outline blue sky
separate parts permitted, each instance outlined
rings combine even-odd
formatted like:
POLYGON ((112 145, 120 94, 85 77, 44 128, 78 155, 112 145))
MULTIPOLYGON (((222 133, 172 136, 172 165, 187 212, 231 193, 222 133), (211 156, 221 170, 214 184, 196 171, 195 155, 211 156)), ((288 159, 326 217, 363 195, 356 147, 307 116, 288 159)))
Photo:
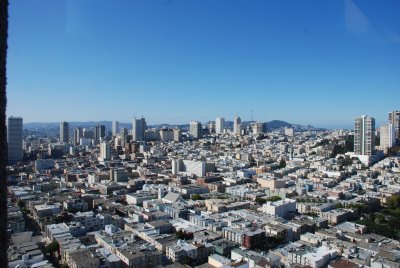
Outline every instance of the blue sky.
POLYGON ((367 114, 376 118, 377 126, 386 123, 388 111, 399 109, 400 77, 400 1, 352 0, 323 1, 319 0, 296 1, 276 0, 177 0, 151 1, 59 0, 12 0, 9 7, 8 96, 7 114, 23 116, 25 122, 39 122, 110 120, 130 122, 133 117, 144 115, 149 123, 186 123, 193 120, 207 121, 222 116, 231 121, 237 112, 244 120, 249 120, 253 110, 253 119, 261 121, 280 119, 293 123, 310 124, 321 127, 351 127, 355 116, 367 114))

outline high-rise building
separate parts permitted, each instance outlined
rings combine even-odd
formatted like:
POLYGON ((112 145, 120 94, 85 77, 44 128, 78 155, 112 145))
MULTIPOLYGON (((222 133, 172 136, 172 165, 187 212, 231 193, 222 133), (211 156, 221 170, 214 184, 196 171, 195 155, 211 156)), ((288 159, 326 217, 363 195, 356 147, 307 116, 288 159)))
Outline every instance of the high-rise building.
POLYGON ((174 141, 179 142, 181 142, 182 138, 182 133, 181 129, 177 128, 175 128, 173 129, 174 141))
POLYGON ((364 115, 363 116, 355 118, 354 131, 354 153, 357 155, 373 155, 375 150, 375 119, 364 115))
POLYGON ((256 122, 258 123, 253 124, 252 129, 253 134, 261 134, 265 132, 267 132, 266 123, 256 122))
POLYGON ((69 126, 68 122, 61 122, 60 125, 60 142, 63 143, 68 143, 69 141, 69 126))
POLYGON ((241 135, 241 129, 242 131, 241 124, 241 118, 237 116, 234 118, 234 122, 233 131, 235 135, 241 135))
POLYGON ((144 141, 145 139, 145 132, 147 128, 145 118, 141 117, 143 118, 138 119, 134 118, 133 120, 132 127, 132 137, 134 141, 144 141))
POLYGON ((389 149, 394 146, 395 142, 395 130, 392 124, 388 124, 381 127, 380 128, 380 146, 385 152, 385 154, 388 150, 389 149))
POLYGON ((117 121, 113 121, 112 124, 112 135, 113 137, 117 136, 117 135, 119 131, 119 122, 117 121))
POLYGON ((23 160, 23 119, 20 117, 9 117, 8 119, 7 132, 8 154, 8 162, 11 163, 15 163, 23 160))
POLYGON ((225 125, 225 119, 223 118, 216 118, 215 124, 215 128, 216 134, 220 134, 224 133, 225 125))
POLYGON ((201 123, 197 121, 192 121, 194 122, 190 122, 190 126, 189 133, 191 138, 198 139, 202 137, 202 127, 201 123))
POLYGON ((109 143, 107 142, 104 142, 100 143, 100 157, 98 157, 102 160, 110 160, 111 156, 111 148, 109 143))
POLYGON ((80 143, 80 138, 83 138, 83 129, 80 127, 78 127, 74 129, 74 145, 79 145, 80 143))
POLYGON ((400 111, 393 111, 389 113, 388 120, 389 120, 389 124, 392 124, 395 132, 395 137, 399 139, 400 139, 400 111))
POLYGON ((215 132, 215 121, 210 121, 208 124, 208 129, 210 134, 216 133, 215 132))
POLYGON ((163 128, 159 130, 159 135, 161 143, 162 142, 169 142, 174 140, 174 133, 172 129, 164 128, 163 128))
POLYGON ((106 133, 105 128, 105 127, 106 126, 102 125, 99 124, 95 126, 95 140, 98 141, 102 138, 104 138, 106 133))

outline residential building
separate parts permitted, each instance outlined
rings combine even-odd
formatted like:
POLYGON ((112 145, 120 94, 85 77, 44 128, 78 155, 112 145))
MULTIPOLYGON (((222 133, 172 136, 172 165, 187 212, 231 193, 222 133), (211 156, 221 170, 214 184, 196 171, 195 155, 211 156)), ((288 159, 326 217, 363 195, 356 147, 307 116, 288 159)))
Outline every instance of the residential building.
POLYGON ((74 145, 79 145, 80 143, 80 139, 83 138, 83 129, 80 127, 78 127, 74 129, 73 141, 74 145))
POLYGON ((400 111, 392 111, 391 113, 390 111, 388 118, 389 124, 392 124, 395 131, 396 138, 399 139, 400 139, 400 111))
POLYGON ((111 158, 111 147, 109 143, 107 142, 102 142, 100 145, 100 155, 99 159, 104 161, 105 160, 110 160, 111 158))
POLYGON ((392 124, 388 124, 381 127, 380 128, 380 145, 379 147, 384 150, 385 153, 391 148, 395 145, 396 139, 395 134, 395 130, 392 124))
POLYGON ((194 139, 200 139, 202 136, 202 127, 201 123, 197 121, 192 121, 194 122, 190 122, 190 126, 189 133, 190 137, 194 139))
POLYGON ((220 134, 224 133, 225 125, 225 119, 220 117, 218 118, 216 118, 215 125, 215 130, 216 134, 220 134))
POLYGON ((363 115, 363 116, 355 118, 354 129, 354 153, 357 155, 373 155, 375 150, 375 119, 369 116, 363 115))
POLYGON ((117 135, 119 132, 119 122, 117 121, 113 121, 112 124, 112 135, 113 137, 117 136, 117 135))

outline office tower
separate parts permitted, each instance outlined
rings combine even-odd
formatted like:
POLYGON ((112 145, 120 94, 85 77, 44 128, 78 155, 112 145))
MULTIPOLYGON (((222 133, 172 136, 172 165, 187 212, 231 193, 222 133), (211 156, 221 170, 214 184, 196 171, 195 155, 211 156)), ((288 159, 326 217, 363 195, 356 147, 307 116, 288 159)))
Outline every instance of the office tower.
POLYGON ((354 153, 357 155, 373 155, 375 150, 375 119, 364 115, 363 116, 355 118, 354 133, 354 153))
POLYGON ((60 142, 63 143, 68 143, 69 139, 69 126, 68 122, 61 122, 60 125, 60 142))
POLYGON ((113 137, 117 135, 119 131, 119 122, 117 121, 113 121, 112 124, 112 135, 113 137))
POLYGON ((400 139, 400 111, 392 111, 394 112, 390 112, 388 117, 389 121, 389 124, 392 124, 395 132, 395 137, 399 139, 400 139))
POLYGON ((132 126, 132 137, 134 141, 144 141, 145 139, 145 131, 147 127, 146 124, 145 118, 141 117, 143 118, 138 119, 134 118, 132 126))
POLYGON ((9 117, 8 119, 7 132, 8 154, 8 162, 12 164, 23 160, 23 119, 20 117, 9 117))
POLYGON ((181 129, 177 128, 175 128, 174 130, 173 128, 174 141, 179 142, 181 142, 182 138, 182 133, 181 129))
POLYGON ((384 150, 385 154, 388 150, 389 149, 395 145, 395 130, 392 124, 388 124, 381 127, 380 128, 380 147, 384 150))
POLYGON ((216 118, 215 125, 215 130, 216 134, 220 134, 224 133, 225 125, 225 119, 223 118, 216 118))
POLYGON ((79 145, 80 143, 80 138, 83 138, 83 129, 80 127, 78 127, 74 129, 74 138, 73 136, 74 141, 74 145, 79 145))
POLYGON ((201 123, 197 121, 192 121, 194 122, 190 122, 190 126, 189 133, 191 138, 198 139, 202 137, 202 127, 201 123))
POLYGON ((107 142, 103 142, 101 143, 100 144, 100 159, 103 160, 110 160, 111 156, 111 148, 109 143, 107 142))
POLYGON ((234 122, 233 131, 235 135, 241 135, 241 118, 237 116, 234 118, 234 122))
POLYGON ((95 126, 95 140, 97 141, 101 140, 100 139, 105 137, 105 127, 106 126, 102 125, 99 124, 95 126))

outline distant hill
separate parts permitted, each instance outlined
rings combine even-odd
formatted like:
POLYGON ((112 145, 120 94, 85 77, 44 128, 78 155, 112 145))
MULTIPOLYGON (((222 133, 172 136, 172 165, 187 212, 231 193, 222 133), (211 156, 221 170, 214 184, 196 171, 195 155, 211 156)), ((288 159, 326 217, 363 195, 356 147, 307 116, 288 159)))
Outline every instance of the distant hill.
POLYGON ((267 122, 267 128, 270 129, 277 129, 287 127, 292 127, 292 124, 289 123, 284 121, 278 120, 273 120, 269 122, 267 122))

